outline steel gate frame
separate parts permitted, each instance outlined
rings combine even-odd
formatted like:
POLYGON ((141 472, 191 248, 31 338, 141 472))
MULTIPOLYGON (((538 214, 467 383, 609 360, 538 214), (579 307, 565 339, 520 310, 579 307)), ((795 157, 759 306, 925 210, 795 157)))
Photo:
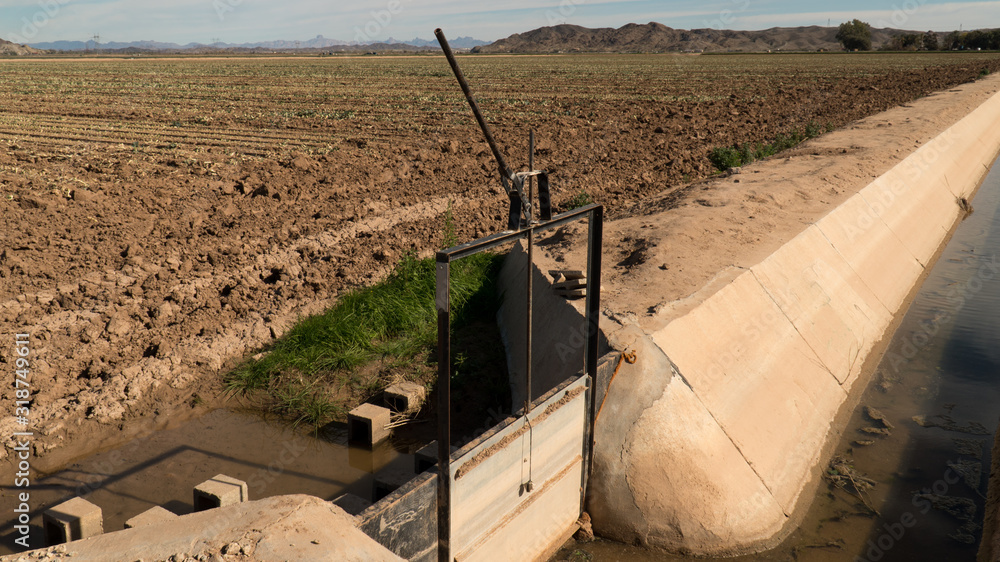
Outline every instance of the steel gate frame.
MULTIPOLYGON (((438 559, 442 562, 451 562, 451 504, 450 500, 451 466, 451 349, 450 268, 452 262, 518 240, 527 239, 528 268, 526 278, 527 293, 526 402, 522 417, 527 416, 531 409, 532 313, 532 259, 535 234, 554 229, 580 220, 589 219, 588 229, 586 310, 587 332, 587 346, 583 373, 595 381, 599 356, 599 327, 601 276, 601 253, 603 241, 603 205, 591 204, 556 216, 547 221, 531 224, 519 230, 504 232, 436 252, 436 305, 438 320, 438 373, 437 388, 439 395, 438 414, 438 559)), ((596 393, 592 390, 590 394, 590 405, 585 423, 584 460, 581 494, 582 509, 592 458, 593 421, 596 393)))

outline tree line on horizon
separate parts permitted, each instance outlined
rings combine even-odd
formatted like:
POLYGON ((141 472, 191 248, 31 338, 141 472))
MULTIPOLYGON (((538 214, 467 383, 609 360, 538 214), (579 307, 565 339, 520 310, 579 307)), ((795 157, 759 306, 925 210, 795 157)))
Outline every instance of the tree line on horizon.
MULTIPOLYGON (((988 29, 964 32, 956 31, 947 34, 942 41, 937 32, 931 31, 922 34, 918 33, 900 34, 894 36, 880 48, 880 50, 901 51, 973 50, 1000 50, 1000 29, 988 29)), ((856 19, 840 24, 835 38, 849 51, 872 51, 871 28, 868 23, 856 19)))

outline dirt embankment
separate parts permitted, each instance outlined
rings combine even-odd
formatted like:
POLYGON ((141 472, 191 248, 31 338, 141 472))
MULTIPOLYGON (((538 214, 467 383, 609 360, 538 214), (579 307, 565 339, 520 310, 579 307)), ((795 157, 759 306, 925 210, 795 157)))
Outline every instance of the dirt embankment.
MULTIPOLYGON (((225 149, 144 151, 128 145, 86 141, 53 146, 44 131, 0 149, 0 204, 3 244, 0 254, 0 325, 11 347, 15 333, 29 333, 33 374, 30 428, 35 431, 35 470, 52 470, 73 458, 189 416, 217 402, 219 373, 281 334, 298 315, 321 310, 344 289, 380 279, 405 251, 427 252, 441 244, 445 213, 451 201, 460 240, 498 231, 505 222, 506 207, 487 148, 471 133, 458 140, 429 134, 392 145, 347 140, 325 156, 291 152, 272 157, 240 158, 225 149)), ((704 210, 726 197, 733 205, 716 215, 723 222, 756 220, 757 230, 696 225, 670 237, 686 270, 709 271, 731 238, 752 246, 759 231, 796 223, 797 215, 781 210, 794 193, 772 194, 767 185, 741 186, 739 198, 716 194, 699 182, 639 205, 647 197, 712 173, 705 155, 711 146, 766 139, 791 123, 828 122, 838 125, 976 77, 982 65, 1000 69, 995 61, 825 83, 787 83, 765 97, 644 104, 611 100, 573 101, 573 109, 586 117, 551 117, 542 125, 540 161, 555 172, 560 203, 582 188, 609 207, 612 218, 643 214, 645 209, 696 205, 704 210), (751 208, 758 219, 737 216, 751 208)), ((642 235, 607 239, 608 263, 624 268, 658 266, 669 259, 642 250, 642 235), (647 254, 641 261, 624 259, 637 252, 647 254)), ((0 420, 3 436, 23 429, 12 416, 0 420)), ((833 201, 822 193, 811 195, 812 205, 823 206, 833 201)), ((13 404, 13 385, 3 385, 4 404, 13 404)), ((0 362, 9 374, 14 360, 5 352, 0 362)), ((102 110, 80 109, 89 120, 102 110)), ((859 143, 870 134, 862 128, 859 143)))
POLYGON ((0 39, 0 56, 17 56, 41 54, 42 51, 26 45, 20 45, 6 40, 0 39))

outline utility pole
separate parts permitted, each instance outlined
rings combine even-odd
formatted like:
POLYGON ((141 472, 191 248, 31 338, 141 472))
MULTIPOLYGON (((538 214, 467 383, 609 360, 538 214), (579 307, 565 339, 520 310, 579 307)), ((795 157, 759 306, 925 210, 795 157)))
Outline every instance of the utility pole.
POLYGON ((100 38, 100 34, 95 34, 93 37, 94 45, 94 49, 95 53, 97 53, 99 49, 100 38))

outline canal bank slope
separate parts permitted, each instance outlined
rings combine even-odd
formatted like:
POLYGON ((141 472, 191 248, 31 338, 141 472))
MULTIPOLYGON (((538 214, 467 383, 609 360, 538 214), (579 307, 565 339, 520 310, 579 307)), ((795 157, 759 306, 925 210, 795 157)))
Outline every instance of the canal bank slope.
MULTIPOLYGON (((607 224, 605 240, 618 242, 621 256, 606 256, 604 329, 615 348, 636 352, 637 362, 623 365, 609 387, 602 412, 596 423, 594 463, 587 504, 597 532, 607 538, 690 554, 737 554, 767 548, 787 535, 807 508, 823 464, 842 429, 838 418, 849 414, 892 332, 894 323, 964 212, 959 200, 970 199, 1000 149, 1000 78, 989 78, 924 98, 811 141, 793 151, 730 176, 663 195, 632 209, 632 218, 607 224)), ((580 249, 550 256, 565 261, 580 249)))

